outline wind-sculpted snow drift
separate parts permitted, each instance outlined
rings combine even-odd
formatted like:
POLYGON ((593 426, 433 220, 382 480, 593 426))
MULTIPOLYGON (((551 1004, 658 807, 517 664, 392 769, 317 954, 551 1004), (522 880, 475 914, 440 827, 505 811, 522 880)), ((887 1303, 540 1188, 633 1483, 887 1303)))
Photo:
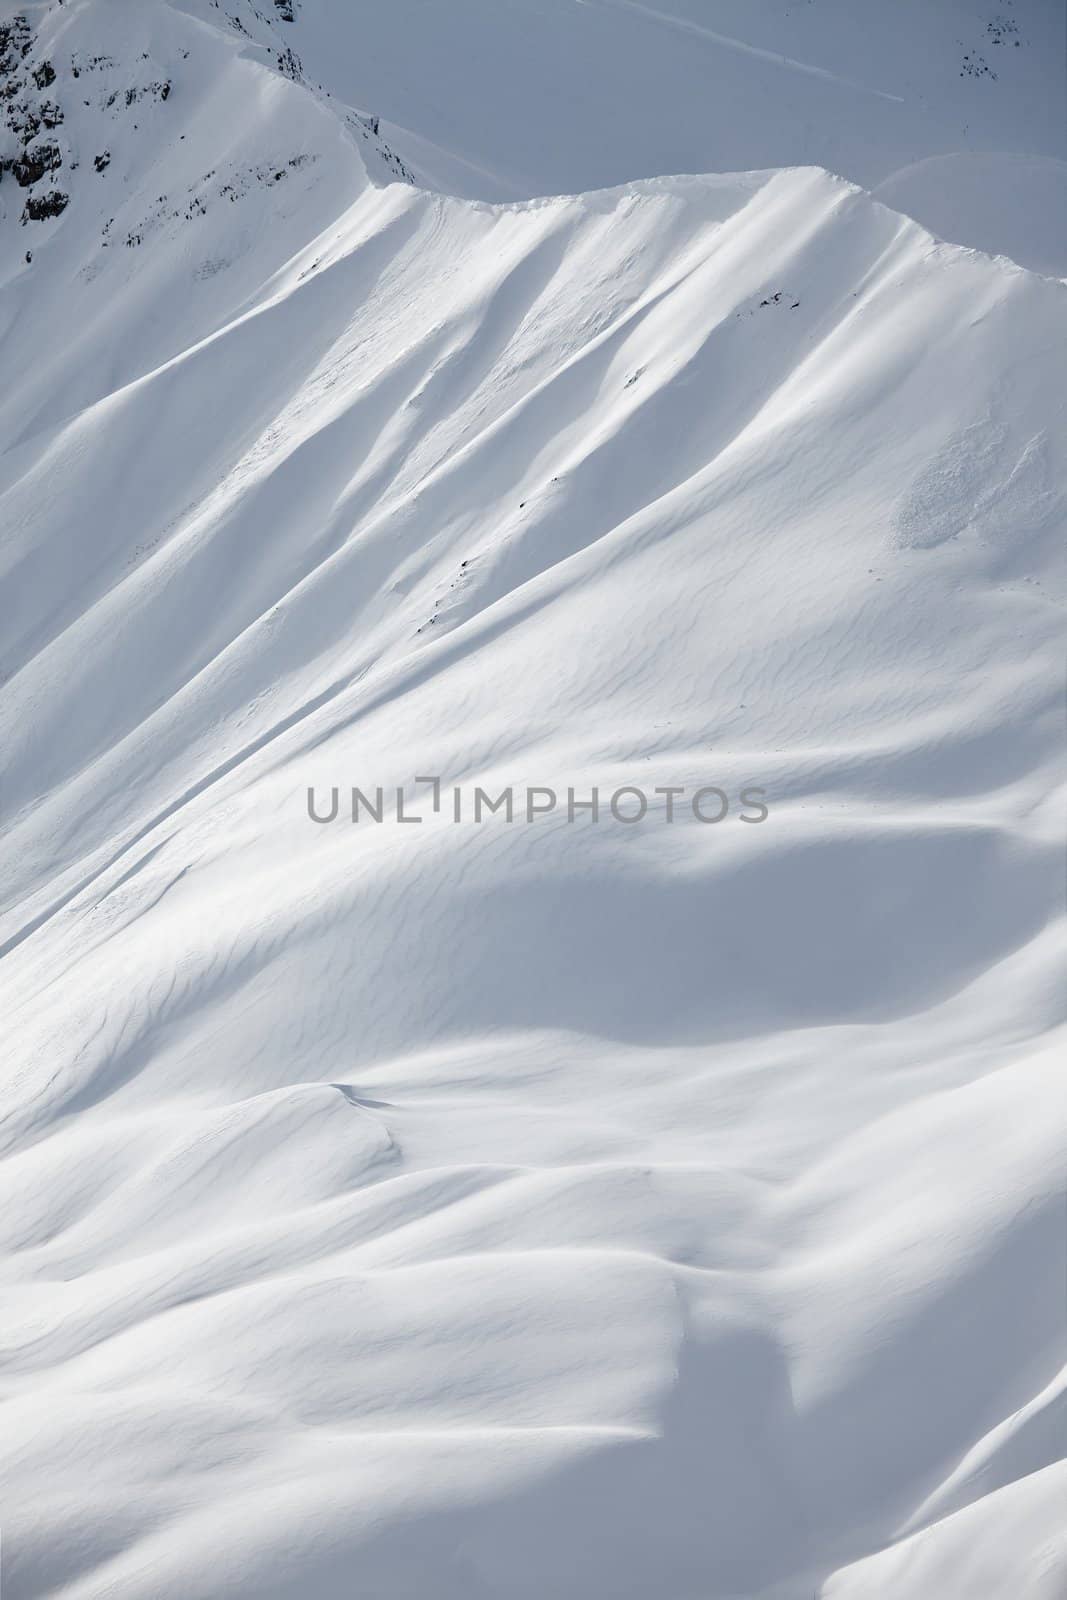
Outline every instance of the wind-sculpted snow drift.
POLYGON ((10 172, 0 185, 3 297, 2 975, 9 1044, 2 1110, 4 1596, 650 1600, 1051 1600, 1063 1587, 1063 1102, 1053 1070, 1062 952, 1060 653, 1065 285, 947 244, 818 168, 641 182, 623 189, 497 206, 431 194, 404 180, 371 121, 342 117, 272 55, 277 18, 230 28, 212 7, 83 3, 36 12, 27 67, 50 61, 69 204, 23 227, 10 172), (764 789, 766 821, 706 823, 656 789, 764 789), (350 787, 401 789, 414 824, 347 820, 350 787), (554 810, 472 820, 470 795, 551 788, 554 810), (624 786, 650 797, 643 821, 616 821, 606 800, 624 786), (306 794, 343 796, 335 822, 310 821, 306 794), (605 803, 567 819, 566 791, 605 803))

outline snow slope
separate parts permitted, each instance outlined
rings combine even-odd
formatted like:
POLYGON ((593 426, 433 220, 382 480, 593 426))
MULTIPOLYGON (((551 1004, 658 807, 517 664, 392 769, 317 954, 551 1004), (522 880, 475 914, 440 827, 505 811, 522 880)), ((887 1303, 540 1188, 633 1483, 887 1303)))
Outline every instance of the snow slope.
POLYGON ((163 0, 71 0, 33 13, 17 103, 55 99, 66 207, 24 227, 12 172, 0 184, 0 357, 2 572, 0 974, 10 1041, 0 1117, 4 1600, 237 1596, 624 1600, 1052 1600, 1064 1590, 1064 1389, 1062 693, 1065 295, 1063 283, 949 244, 817 166, 641 181, 588 193, 496 205, 416 187, 395 130, 338 111, 283 53, 307 21, 163 0), (512 787, 520 814, 472 820, 473 790, 512 787), (387 790, 384 821, 348 821, 349 787, 387 790), (625 785, 650 796, 643 821, 615 821, 607 799, 625 785), (714 784, 731 802, 721 823, 700 822, 687 797, 714 784), (309 819, 307 789, 342 792, 335 822, 309 819), (735 798, 760 786, 770 814, 748 825, 735 798), (553 788, 560 804, 525 821, 527 788, 553 788), (598 786, 601 818, 565 810, 598 786))

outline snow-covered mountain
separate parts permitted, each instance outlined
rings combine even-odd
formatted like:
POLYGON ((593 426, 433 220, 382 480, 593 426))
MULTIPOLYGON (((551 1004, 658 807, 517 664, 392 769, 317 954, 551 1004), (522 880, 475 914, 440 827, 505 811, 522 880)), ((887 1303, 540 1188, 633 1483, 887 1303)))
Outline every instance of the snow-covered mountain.
POLYGON ((1064 170, 1056 119, 1055 5, 495 1, 69 0, 22 6, 0 5, 0 737, 0 971, 10 1044, 0 1107, 3 1600, 249 1596, 450 1600, 1055 1600, 1064 1586, 1064 1286, 1062 681, 1067 261, 1055 208, 1064 170))

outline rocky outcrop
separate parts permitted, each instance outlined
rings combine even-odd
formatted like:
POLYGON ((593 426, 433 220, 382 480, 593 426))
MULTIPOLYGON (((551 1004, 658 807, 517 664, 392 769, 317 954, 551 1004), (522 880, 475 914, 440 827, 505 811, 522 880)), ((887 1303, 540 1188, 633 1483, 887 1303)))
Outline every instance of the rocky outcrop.
POLYGON ((41 221, 58 216, 65 210, 69 202, 69 195, 58 190, 53 190, 42 194, 29 196, 23 211, 21 220, 24 224, 30 221, 41 221))
MULTIPOLYGON (((0 103, 3 107, 3 123, 9 140, 8 149, 0 155, 0 178, 9 171, 20 187, 30 189, 64 166, 62 150, 55 140, 36 142, 42 129, 55 130, 64 120, 62 108, 55 99, 41 99, 41 92, 55 84, 57 74, 50 59, 32 63, 34 35, 27 16, 19 14, 9 22, 0 22, 0 103)), ((29 196, 20 219, 24 223, 58 215, 65 209, 70 197, 56 188, 44 194, 29 196)))
POLYGON ((11 171, 20 187, 30 187, 38 182, 48 174, 57 170, 62 166, 62 156, 58 146, 52 143, 47 143, 25 151, 11 162, 11 171))

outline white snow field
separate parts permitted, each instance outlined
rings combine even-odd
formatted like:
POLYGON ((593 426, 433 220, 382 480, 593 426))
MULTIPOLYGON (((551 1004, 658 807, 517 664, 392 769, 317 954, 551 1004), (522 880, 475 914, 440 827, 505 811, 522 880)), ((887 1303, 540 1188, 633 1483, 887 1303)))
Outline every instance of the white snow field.
POLYGON ((1056 188, 1054 5, 519 4, 517 0, 274 5, 199 0, 0 6, 0 740, 0 970, 6 1049, 0 1108, 0 1519, 5 1600, 1061 1600, 1067 1580, 1062 538, 1067 506, 1067 286, 1052 219, 948 182, 968 161, 1056 188), (584 136, 567 75, 602 42, 605 73, 656 83, 652 106, 606 110, 611 85, 590 85, 584 136), (893 185, 962 225, 950 244, 866 191, 893 185), (1003 24, 999 75, 959 76, 948 43, 976 51, 1003 24), (641 820, 618 821, 608 802, 623 787, 649 797, 641 820), (475 793, 512 787, 516 812, 473 815, 475 793), (700 821, 690 797, 715 786, 728 802, 722 821, 700 821), (353 785, 384 809, 351 822, 353 785), (483 99, 452 100, 462 65, 483 99), (761 788, 762 822, 738 798, 761 788))

